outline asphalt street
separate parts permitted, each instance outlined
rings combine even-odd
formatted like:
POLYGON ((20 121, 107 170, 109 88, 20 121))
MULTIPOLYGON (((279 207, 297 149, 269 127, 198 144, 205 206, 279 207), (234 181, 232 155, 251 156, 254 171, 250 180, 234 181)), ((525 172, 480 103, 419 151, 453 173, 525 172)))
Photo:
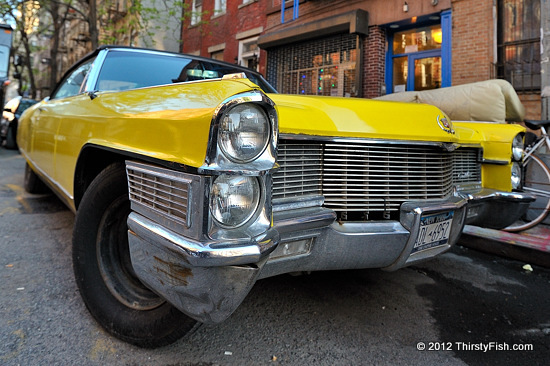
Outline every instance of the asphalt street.
POLYGON ((527 263, 486 254, 460 246, 430 262, 393 272, 366 270, 323 272, 300 276, 284 275, 259 281, 244 302, 228 320, 218 325, 199 327, 191 334, 169 346, 153 350, 140 349, 117 340, 102 330, 89 315, 79 295, 73 276, 71 260, 71 239, 74 216, 54 195, 30 195, 23 190, 24 159, 15 151, 0 149, 0 365, 152 365, 177 366, 242 365, 547 365, 550 354, 550 270, 534 265, 524 268, 527 263))

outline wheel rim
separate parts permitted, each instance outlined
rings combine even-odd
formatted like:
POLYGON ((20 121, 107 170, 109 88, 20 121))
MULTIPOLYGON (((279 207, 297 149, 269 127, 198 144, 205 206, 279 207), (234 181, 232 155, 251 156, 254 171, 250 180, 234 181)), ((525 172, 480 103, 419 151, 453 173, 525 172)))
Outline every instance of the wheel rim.
POLYGON ((121 196, 108 207, 104 214, 99 227, 96 246, 99 269, 104 282, 111 294, 120 302, 130 308, 137 310, 150 310, 161 306, 165 301, 146 287, 137 277, 131 264, 128 241, 127 218, 130 212, 129 202, 126 196, 121 196))

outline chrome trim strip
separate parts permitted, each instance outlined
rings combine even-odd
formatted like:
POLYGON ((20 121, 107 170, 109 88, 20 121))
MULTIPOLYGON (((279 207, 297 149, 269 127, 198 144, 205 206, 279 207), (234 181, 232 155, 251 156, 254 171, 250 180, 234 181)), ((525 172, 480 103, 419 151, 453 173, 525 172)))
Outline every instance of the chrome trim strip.
POLYGON ((471 144, 451 142, 422 141, 410 140, 392 140, 384 139, 364 138, 342 137, 335 137, 311 135, 301 135, 281 133, 280 132, 279 137, 282 141, 283 139, 301 141, 312 141, 346 143, 353 143, 384 144, 407 145, 436 146, 451 151, 455 150, 459 147, 473 147, 482 149, 481 145, 477 144, 471 144))
POLYGON ((321 207, 324 202, 324 197, 317 195, 307 195, 303 196, 300 196, 284 198, 272 199, 273 208, 273 212, 277 212, 297 209, 311 207, 321 207))
POLYGON ((105 49, 100 51, 94 60, 93 65, 87 77, 86 86, 84 92, 88 92, 97 91, 96 88, 99 74, 109 50, 105 49))
POLYGON ((510 161, 499 160, 487 159, 483 159, 482 162, 484 164, 502 165, 507 165, 511 163, 510 161))

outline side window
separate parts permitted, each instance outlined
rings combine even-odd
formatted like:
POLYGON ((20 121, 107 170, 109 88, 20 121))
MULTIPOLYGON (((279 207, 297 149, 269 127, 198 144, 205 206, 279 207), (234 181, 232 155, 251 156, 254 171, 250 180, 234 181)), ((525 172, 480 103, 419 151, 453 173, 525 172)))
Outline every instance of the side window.
POLYGON ((61 98, 73 96, 79 94, 89 72, 91 68, 93 61, 93 59, 76 68, 73 72, 68 75, 60 84, 52 98, 61 98))

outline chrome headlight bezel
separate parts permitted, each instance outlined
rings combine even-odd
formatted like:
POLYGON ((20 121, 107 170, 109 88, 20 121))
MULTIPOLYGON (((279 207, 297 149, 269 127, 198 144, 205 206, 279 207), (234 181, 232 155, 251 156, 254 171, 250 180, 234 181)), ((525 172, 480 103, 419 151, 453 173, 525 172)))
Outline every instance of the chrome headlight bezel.
POLYGON ((250 91, 238 94, 227 99, 219 105, 214 112, 211 125, 209 141, 204 164, 199 169, 199 173, 214 174, 221 174, 225 172, 230 172, 233 174, 256 175, 263 174, 274 167, 276 158, 276 150, 278 134, 278 120, 275 105, 264 93, 259 90, 250 91), (258 153, 248 157, 240 158, 231 154, 228 150, 227 146, 222 146, 224 141, 220 141, 220 134, 223 133, 223 119, 235 108, 241 104, 246 104, 256 110, 261 112, 267 119, 268 126, 267 141, 261 144, 261 148, 258 149, 258 153))
POLYGON ((269 119, 263 108, 254 103, 239 103, 227 109, 220 117, 220 122, 218 126, 218 142, 221 152, 230 160, 236 163, 244 164, 256 160, 262 153, 268 145, 271 133, 269 119))
POLYGON ((522 165, 518 162, 514 162, 512 163, 511 174, 511 179, 512 189, 515 190, 519 190, 522 188, 523 178, 523 170, 522 165))
POLYGON ((261 185, 257 177, 240 175, 233 175, 223 174, 213 178, 210 194, 210 202, 209 206, 210 214, 218 226, 227 229, 232 229, 240 227, 249 221, 256 213, 260 204, 262 193, 261 185), (243 202, 247 200, 250 202, 243 202))
POLYGON ((512 142, 512 161, 521 162, 523 158, 524 154, 524 139, 523 134, 519 134, 514 137, 514 138, 512 142))

